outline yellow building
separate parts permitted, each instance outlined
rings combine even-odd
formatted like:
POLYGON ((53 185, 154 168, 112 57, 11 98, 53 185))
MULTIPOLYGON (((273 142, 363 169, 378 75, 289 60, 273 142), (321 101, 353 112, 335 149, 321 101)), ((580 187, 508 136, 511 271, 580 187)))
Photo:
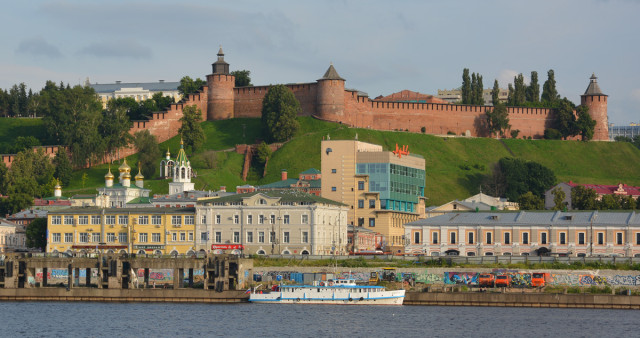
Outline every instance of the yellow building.
POLYGON ((164 255, 189 254, 195 253, 195 208, 71 208, 48 213, 47 253, 82 253, 86 254, 102 252, 107 253, 124 253, 164 255))

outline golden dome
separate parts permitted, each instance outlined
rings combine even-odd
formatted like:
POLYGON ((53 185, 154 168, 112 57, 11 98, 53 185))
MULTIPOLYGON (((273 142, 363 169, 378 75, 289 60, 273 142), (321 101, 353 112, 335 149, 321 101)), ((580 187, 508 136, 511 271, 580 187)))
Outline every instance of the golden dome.
POLYGON ((109 164, 109 169, 107 174, 105 175, 105 179, 109 179, 112 180, 114 179, 114 175, 113 175, 110 170, 110 166, 109 164))
POLYGON ((119 171, 122 172, 130 172, 131 168, 126 162, 126 158, 125 158, 122 165, 119 167, 119 171))
POLYGON ((139 167, 139 171, 138 173, 135 177, 136 182, 137 181, 145 179, 144 178, 144 176, 142 174, 140 170, 140 169, 139 167))

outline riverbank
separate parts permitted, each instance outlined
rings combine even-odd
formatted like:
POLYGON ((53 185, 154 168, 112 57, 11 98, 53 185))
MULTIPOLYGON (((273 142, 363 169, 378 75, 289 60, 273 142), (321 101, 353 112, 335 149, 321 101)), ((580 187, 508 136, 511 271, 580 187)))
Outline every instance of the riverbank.
POLYGON ((185 303, 240 303, 248 301, 248 295, 243 291, 231 291, 215 292, 211 290, 195 289, 111 289, 85 288, 72 288, 68 292, 66 288, 31 288, 27 289, 0 289, 0 301, 31 301, 96 302, 142 302, 185 303))

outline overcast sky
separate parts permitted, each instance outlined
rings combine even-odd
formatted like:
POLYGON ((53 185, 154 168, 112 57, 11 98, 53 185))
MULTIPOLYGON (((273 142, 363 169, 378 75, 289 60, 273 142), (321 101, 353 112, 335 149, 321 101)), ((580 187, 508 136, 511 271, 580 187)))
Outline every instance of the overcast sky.
POLYGON ((609 120, 617 125, 639 122, 640 90, 640 0, 527 1, 347 1, 209 1, 116 0, 104 1, 43 1, 31 0, 5 2, 0 13, 0 87, 6 89, 21 82, 38 92, 47 80, 77 84, 89 78, 92 83, 175 81, 186 75, 206 79, 221 44, 232 70, 250 69, 253 83, 257 85, 314 81, 322 76, 332 61, 348 87, 367 92, 371 98, 407 89, 437 95, 437 90, 460 87, 463 67, 483 75, 485 89, 492 87, 495 78, 504 89, 517 73, 523 73, 528 82, 531 71, 538 71, 541 88, 549 69, 554 69, 559 93, 578 103, 588 84, 590 75, 595 72, 601 89, 609 96, 609 120))

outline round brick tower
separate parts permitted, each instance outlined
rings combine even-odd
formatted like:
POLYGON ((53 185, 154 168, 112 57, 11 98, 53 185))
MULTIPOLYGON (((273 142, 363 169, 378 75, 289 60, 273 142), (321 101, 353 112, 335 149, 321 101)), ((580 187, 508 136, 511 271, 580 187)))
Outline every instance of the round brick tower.
POLYGON ((321 79, 317 80, 318 84, 317 95, 317 107, 316 114, 319 118, 332 121, 344 121, 345 97, 345 80, 339 76, 332 63, 321 79))
POLYGON ((234 94, 233 90, 235 86, 235 77, 229 73, 229 64, 224 61, 224 54, 221 46, 217 55, 218 58, 216 62, 212 64, 213 72, 207 76, 208 93, 207 112, 207 120, 216 120, 234 118, 234 94))
POLYGON ((581 105, 587 106, 589 115, 596 121, 594 132, 593 140, 604 141, 609 141, 608 128, 607 101, 608 95, 603 94, 597 82, 597 78, 594 73, 590 79, 589 85, 585 92, 581 97, 581 105))

